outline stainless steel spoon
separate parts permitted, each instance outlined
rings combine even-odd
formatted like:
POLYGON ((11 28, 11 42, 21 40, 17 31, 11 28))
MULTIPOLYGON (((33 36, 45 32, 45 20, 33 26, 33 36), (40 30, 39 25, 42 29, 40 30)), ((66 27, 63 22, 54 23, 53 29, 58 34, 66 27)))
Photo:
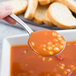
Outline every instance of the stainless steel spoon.
POLYGON ((18 17, 14 14, 13 13, 9 16, 11 17, 15 20, 26 29, 26 30, 29 34, 29 35, 34 31, 29 27, 27 27, 29 26, 18 17))
MULTIPOLYGON (((24 27, 30 36, 30 34, 34 31, 29 27, 27 27, 29 26, 18 17, 14 14, 13 13, 9 16, 11 17, 24 27)), ((56 54, 57 55, 61 53, 64 49, 63 48, 63 50, 56 54)), ((38 52, 34 51, 35 53, 40 55, 38 52)), ((65 48, 66 44, 66 41, 65 44, 64 48, 65 48)), ((34 50, 33 48, 32 50, 34 50)), ((54 56, 54 55, 53 54, 53 56, 54 56)))

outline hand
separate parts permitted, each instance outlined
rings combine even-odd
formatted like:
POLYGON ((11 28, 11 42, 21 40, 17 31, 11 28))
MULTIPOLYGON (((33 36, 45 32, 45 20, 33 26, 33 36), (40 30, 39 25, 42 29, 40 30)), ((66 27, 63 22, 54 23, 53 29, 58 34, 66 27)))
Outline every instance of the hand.
POLYGON ((6 21, 10 24, 15 25, 16 23, 16 21, 9 16, 12 12, 11 11, 11 7, 9 6, 0 6, 0 19, 2 19, 6 21))

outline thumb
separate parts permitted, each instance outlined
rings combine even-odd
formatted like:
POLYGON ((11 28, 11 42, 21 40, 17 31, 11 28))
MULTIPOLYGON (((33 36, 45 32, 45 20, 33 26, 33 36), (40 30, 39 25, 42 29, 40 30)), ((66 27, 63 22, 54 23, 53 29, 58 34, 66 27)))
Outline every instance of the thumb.
POLYGON ((8 5, 6 6, 0 6, 0 19, 2 19, 6 17, 11 14, 11 12, 12 8, 8 5))

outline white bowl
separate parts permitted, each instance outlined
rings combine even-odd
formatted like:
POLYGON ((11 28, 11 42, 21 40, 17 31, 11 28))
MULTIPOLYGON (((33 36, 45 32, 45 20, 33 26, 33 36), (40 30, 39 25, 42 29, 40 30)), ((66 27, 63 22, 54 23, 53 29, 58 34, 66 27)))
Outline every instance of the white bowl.
MULTIPOLYGON (((21 45, 25 44, 23 45, 27 44, 27 43, 29 36, 28 34, 23 34, 25 35, 18 35, 5 38, 3 42, 3 46, 2 55, 1 68, 1 76, 10 76, 10 47, 13 45, 21 45)), ((56 31, 65 37, 66 41, 76 41, 76 30, 65 30, 61 31, 56 31)))

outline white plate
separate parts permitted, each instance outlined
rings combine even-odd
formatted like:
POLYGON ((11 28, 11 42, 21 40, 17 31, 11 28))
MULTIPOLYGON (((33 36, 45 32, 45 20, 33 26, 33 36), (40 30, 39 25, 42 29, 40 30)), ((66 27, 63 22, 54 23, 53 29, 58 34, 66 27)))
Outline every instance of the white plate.
MULTIPOLYGON (((27 43, 29 36, 28 34, 23 34, 25 35, 19 35, 8 37, 4 39, 3 44, 2 56, 1 69, 1 76, 10 76, 10 49, 11 45, 21 45, 25 44, 23 45, 27 44, 27 43)), ((76 30, 65 30, 61 31, 58 31, 59 33, 65 37, 66 41, 75 41, 76 39, 76 30)))

